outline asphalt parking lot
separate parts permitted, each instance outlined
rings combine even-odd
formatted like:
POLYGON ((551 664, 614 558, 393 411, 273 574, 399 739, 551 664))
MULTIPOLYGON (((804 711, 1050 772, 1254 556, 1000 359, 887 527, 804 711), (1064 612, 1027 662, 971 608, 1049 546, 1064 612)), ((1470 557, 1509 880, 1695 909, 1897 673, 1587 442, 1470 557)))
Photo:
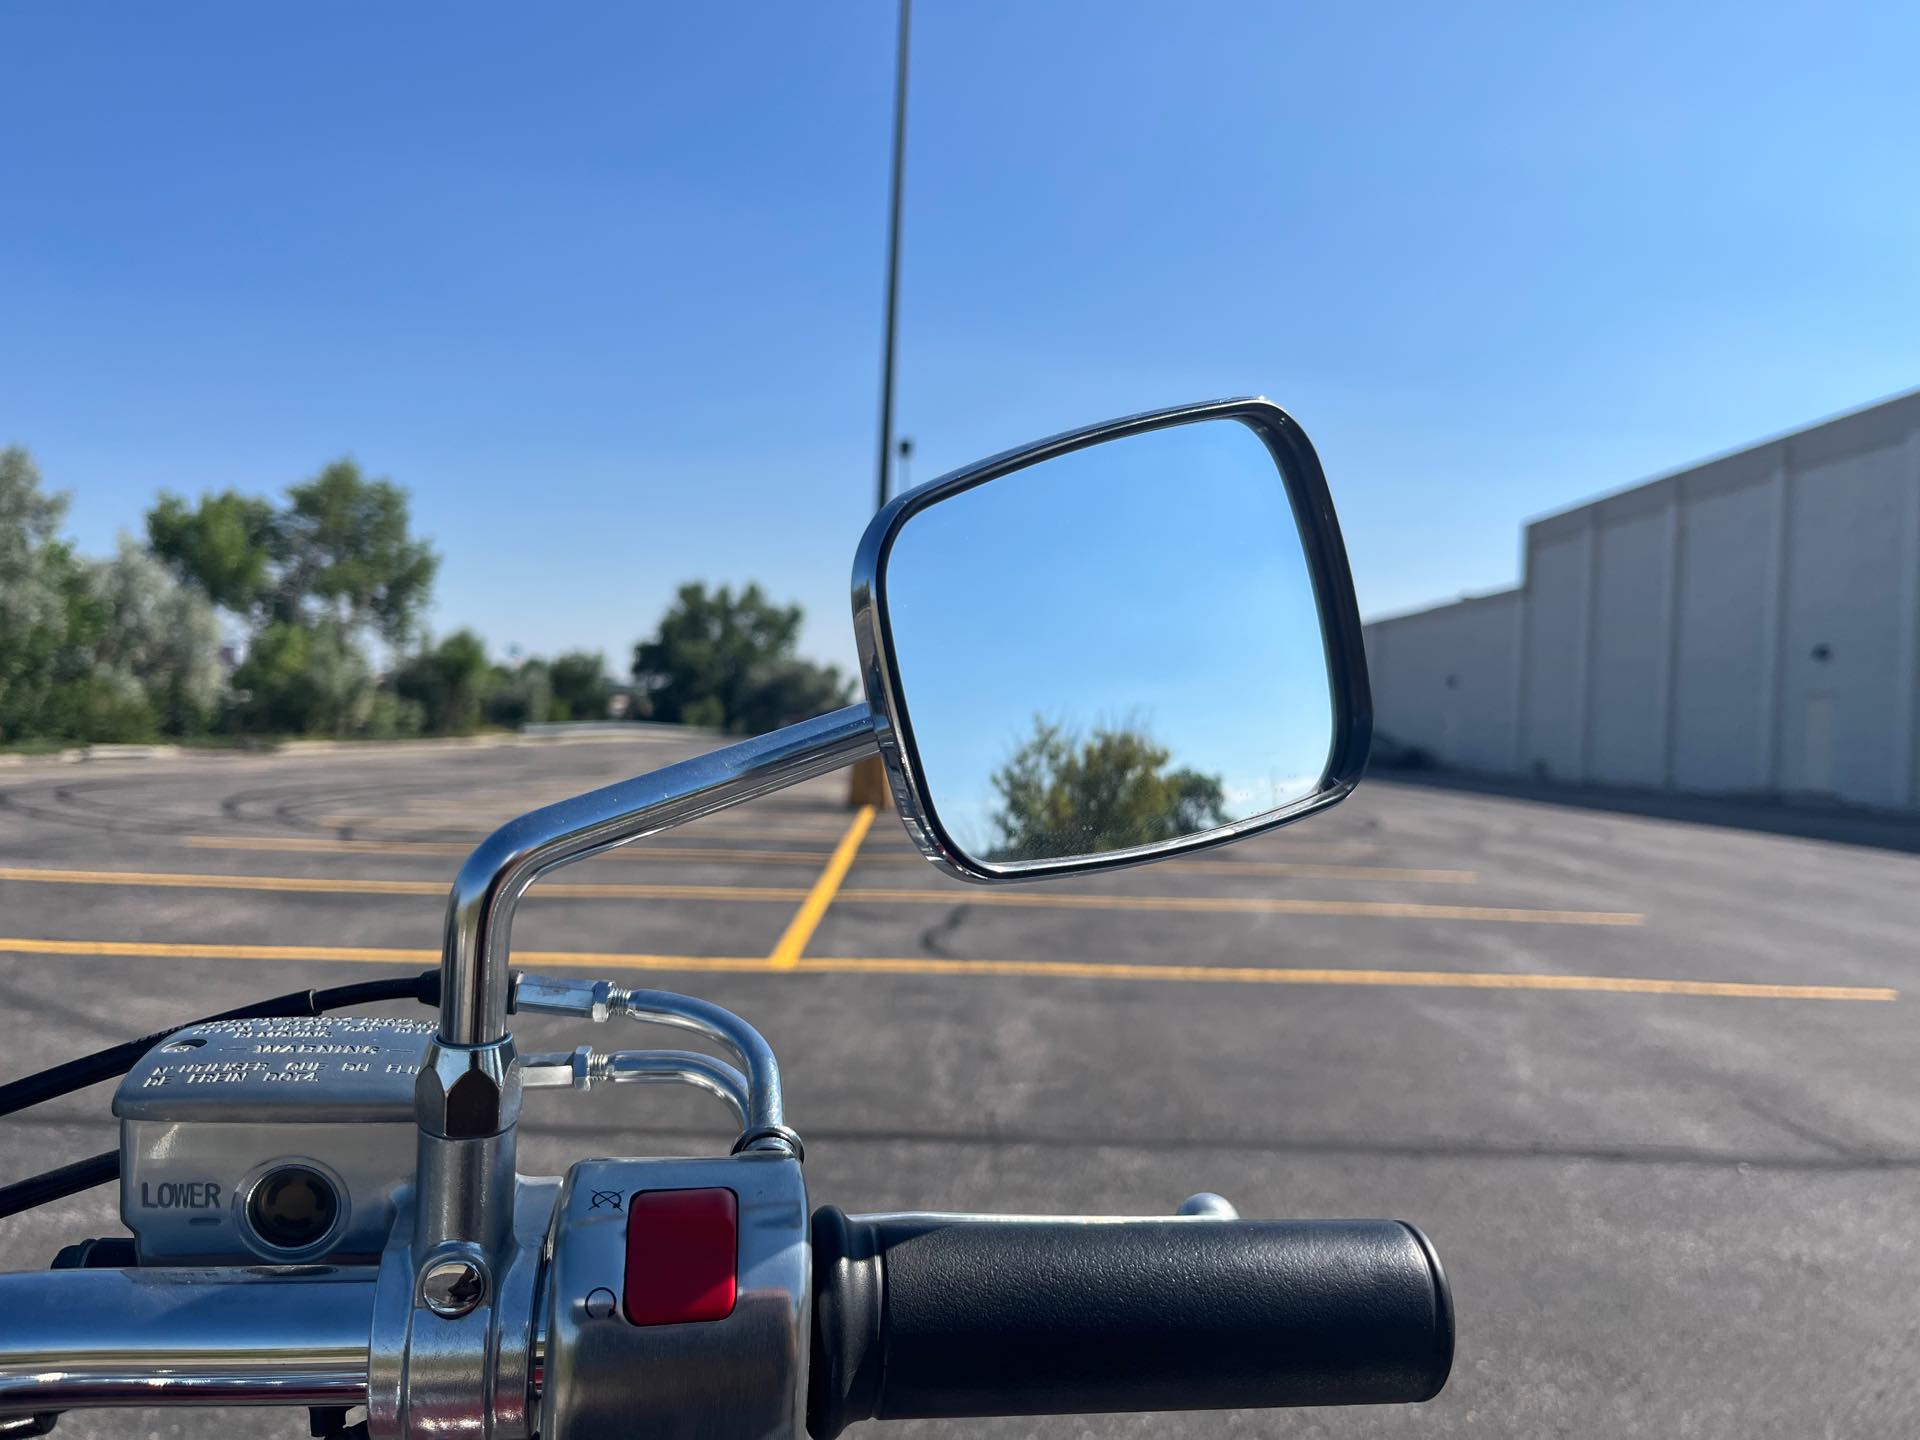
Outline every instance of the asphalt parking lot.
MULTIPOLYGON (((1453 1382, 1422 1408, 896 1426, 910 1435, 1899 1436, 1920 1430, 1913 1358, 1920 1350, 1915 1004, 1920 856, 1376 781, 1324 818, 1200 858, 1044 886, 986 889, 945 881, 914 855, 894 818, 849 811, 837 776, 576 867, 532 893, 515 928, 522 964, 692 990, 740 1010, 779 1049, 816 1199, 849 1207, 1164 1213, 1196 1189, 1224 1192, 1249 1216, 1401 1216, 1427 1229, 1454 1279, 1460 1339, 1453 1382)), ((486 828, 532 805, 682 757, 690 742, 652 732, 625 739, 21 765, 0 772, 0 1075, 15 1075, 167 1023, 258 996, 431 964, 447 878, 486 828)), ((533 1098, 524 1160, 556 1171, 581 1154, 684 1152, 725 1137, 701 1099, 650 1091, 533 1098)), ((104 1087, 0 1124, 0 1176, 10 1179, 113 1145, 104 1087)), ((117 1228, 109 1190, 0 1224, 0 1265, 40 1266, 64 1240, 117 1228)), ((238 1423, 249 1433, 305 1434, 303 1413, 212 1418, 158 1413, 70 1417, 59 1434, 170 1437, 238 1423)), ((547 1021, 526 1027, 525 1044, 575 1044, 571 1033, 547 1021)))

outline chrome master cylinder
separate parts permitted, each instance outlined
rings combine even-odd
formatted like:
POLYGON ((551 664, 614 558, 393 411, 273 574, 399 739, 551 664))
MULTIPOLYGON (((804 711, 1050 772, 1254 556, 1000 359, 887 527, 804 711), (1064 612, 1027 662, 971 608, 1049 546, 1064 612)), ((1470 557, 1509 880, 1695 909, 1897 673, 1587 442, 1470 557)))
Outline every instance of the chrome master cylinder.
POLYGON ((245 1264, 379 1258, 394 1220, 396 1191, 412 1178, 415 1159, 414 1083, 434 1027, 433 1021, 328 1015, 212 1022, 182 1029, 150 1050, 122 1081, 112 1106, 120 1121, 121 1213, 143 1264, 245 1264))

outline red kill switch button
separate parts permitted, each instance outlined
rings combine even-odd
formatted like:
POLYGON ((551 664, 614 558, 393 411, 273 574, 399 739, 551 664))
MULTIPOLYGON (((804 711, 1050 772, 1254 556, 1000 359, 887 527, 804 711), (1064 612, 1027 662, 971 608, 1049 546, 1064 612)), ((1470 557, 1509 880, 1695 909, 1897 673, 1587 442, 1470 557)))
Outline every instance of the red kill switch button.
POLYGON ((737 1199, 733 1191, 719 1188, 639 1192, 629 1204, 623 1314, 635 1326, 719 1320, 731 1314, 736 1301, 737 1231, 737 1199))

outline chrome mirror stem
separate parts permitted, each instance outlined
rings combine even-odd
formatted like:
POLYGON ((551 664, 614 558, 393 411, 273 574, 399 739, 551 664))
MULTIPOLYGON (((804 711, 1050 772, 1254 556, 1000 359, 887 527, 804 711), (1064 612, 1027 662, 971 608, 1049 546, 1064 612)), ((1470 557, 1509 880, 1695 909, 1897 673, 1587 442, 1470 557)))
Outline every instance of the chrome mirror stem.
POLYGON ((449 899, 443 947, 440 1039, 452 1045, 483 1046, 506 1036, 509 930, 518 899, 537 878, 553 869, 837 769, 878 749, 871 713, 864 702, 527 813, 500 827, 471 854, 455 879, 449 899))
POLYGON ((561 866, 832 771, 877 749, 874 718, 867 705, 858 704, 524 814, 499 828, 475 849, 459 871, 450 893, 444 933, 440 1024, 416 1088, 416 1114, 421 1134, 415 1260, 450 1246, 476 1245, 489 1254, 505 1242, 511 1213, 513 1134, 520 1104, 520 1078, 508 1032, 510 933, 516 902, 541 875, 561 866))

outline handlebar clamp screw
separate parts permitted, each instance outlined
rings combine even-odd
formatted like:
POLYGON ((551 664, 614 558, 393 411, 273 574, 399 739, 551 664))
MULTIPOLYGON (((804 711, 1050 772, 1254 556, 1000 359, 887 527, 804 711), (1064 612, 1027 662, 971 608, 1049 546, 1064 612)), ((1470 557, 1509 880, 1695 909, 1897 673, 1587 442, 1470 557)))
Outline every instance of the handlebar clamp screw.
POLYGON ((439 1261, 428 1267, 421 1279, 421 1298, 427 1308, 442 1318, 459 1318, 473 1311, 486 1296, 486 1276, 479 1266, 466 1259, 451 1258, 439 1261))

